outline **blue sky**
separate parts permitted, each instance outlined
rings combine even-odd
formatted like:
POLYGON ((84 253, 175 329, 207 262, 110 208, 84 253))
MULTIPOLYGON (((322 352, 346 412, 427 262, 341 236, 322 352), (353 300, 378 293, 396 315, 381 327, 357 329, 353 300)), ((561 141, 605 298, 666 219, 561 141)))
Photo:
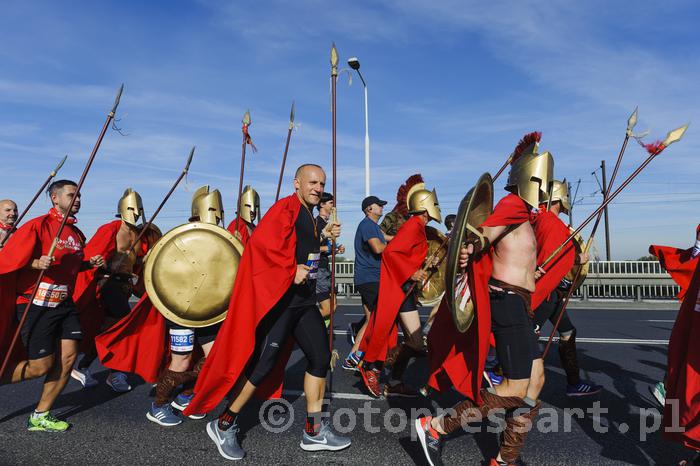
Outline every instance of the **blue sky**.
MULTIPOLYGON (((248 158, 245 182, 259 189, 264 211, 273 201, 292 100, 296 100, 298 129, 293 134, 283 192, 291 192, 291 172, 298 163, 313 162, 330 168, 329 47, 335 40, 342 61, 358 55, 369 87, 370 133, 372 144, 372 193, 393 202, 397 186, 409 175, 421 171, 429 187, 436 187, 445 214, 455 211, 462 197, 483 171, 495 172, 523 134, 534 130, 543 131, 541 149, 554 153, 556 178, 582 179, 574 224, 594 209, 600 198, 592 173, 605 158, 611 172, 630 112, 639 105, 639 130, 651 129, 648 142, 689 121, 693 122, 684 139, 659 157, 610 208, 613 259, 643 256, 649 243, 688 246, 697 220, 700 126, 700 33, 696 27, 700 14, 698 2, 524 1, 504 2, 391 0, 383 2, 281 1, 65 2, 3 1, 0 29, 0 149, 4 177, 0 194, 25 204, 60 157, 70 155, 60 176, 78 178, 120 82, 126 83, 118 122, 126 136, 109 131, 84 189, 80 224, 88 235, 113 217, 119 195, 129 186, 142 193, 148 215, 153 211, 181 168, 191 145, 198 146, 186 187, 182 184, 157 221, 164 231, 187 220, 191 193, 202 183, 221 189, 229 219, 233 217, 240 161, 240 119, 248 107, 254 120, 250 131, 260 152, 248 158)), ((345 72, 338 83, 338 207, 346 228, 343 243, 351 246, 364 192, 362 87, 356 78, 350 87, 345 72)), ((630 144, 620 174, 625 177, 646 155, 636 144, 630 144)), ((45 212, 49 202, 42 196, 31 214, 45 212)), ((496 185, 501 194, 505 175, 496 185)))

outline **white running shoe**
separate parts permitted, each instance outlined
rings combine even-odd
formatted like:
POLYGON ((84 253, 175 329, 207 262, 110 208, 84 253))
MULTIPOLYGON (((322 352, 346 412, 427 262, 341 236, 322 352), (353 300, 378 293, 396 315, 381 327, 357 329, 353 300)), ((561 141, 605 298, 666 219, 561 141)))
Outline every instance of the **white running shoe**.
POLYGON ((71 377, 76 380, 82 384, 84 388, 90 388, 94 387, 100 383, 93 377, 89 368, 83 368, 83 369, 76 367, 71 372, 71 377))
POLYGON ((118 393, 124 393, 130 391, 132 388, 128 382, 126 374, 119 372, 112 372, 107 376, 106 384, 112 388, 112 390, 118 393))

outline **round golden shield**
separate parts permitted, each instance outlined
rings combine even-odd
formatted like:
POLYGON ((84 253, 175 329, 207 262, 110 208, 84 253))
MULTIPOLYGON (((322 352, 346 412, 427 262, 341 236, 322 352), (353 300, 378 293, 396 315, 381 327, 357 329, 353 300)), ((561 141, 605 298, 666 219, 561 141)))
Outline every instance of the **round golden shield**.
MULTIPOLYGON (((433 306, 440 302, 445 291, 445 281, 446 261, 443 259, 437 267, 430 267, 427 271, 431 278, 417 291, 417 296, 418 300, 422 306, 433 306)), ((446 236, 441 232, 432 226, 426 226, 426 232, 428 247, 427 258, 435 257, 438 260, 442 259, 447 253, 447 245, 444 241, 446 236)))
POLYGON ((475 185, 466 195, 461 202, 450 238, 448 250, 445 283, 447 304, 451 311, 454 322, 459 332, 463 333, 467 331, 474 319, 475 313, 474 305, 469 288, 467 273, 464 273, 459 264, 459 258, 461 247, 476 235, 469 229, 477 229, 493 211, 493 182, 489 173, 485 173, 480 177, 475 185))
MULTIPOLYGON (((565 279, 571 281, 573 290, 572 294, 579 288, 586 278, 589 270, 590 262, 586 262, 585 264, 575 264, 565 277, 565 279)), ((586 245, 580 234, 576 234, 572 241, 574 243, 575 251, 577 256, 586 250, 586 245)), ((569 227, 570 232, 573 233, 575 229, 569 227)))
POLYGON ((198 222, 193 222, 176 227, 164 235, 153 247, 149 253, 144 270, 145 288, 152 303, 167 319, 180 325, 190 327, 205 327, 222 321, 226 316, 238 266, 243 252, 243 246, 232 234, 225 229, 213 224, 198 222))

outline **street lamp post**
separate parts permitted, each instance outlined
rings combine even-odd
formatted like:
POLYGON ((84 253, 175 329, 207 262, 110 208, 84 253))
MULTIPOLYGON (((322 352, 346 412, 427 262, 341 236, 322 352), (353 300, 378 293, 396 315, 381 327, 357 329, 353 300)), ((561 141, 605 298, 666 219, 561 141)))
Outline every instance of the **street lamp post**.
POLYGON ((348 65, 358 73, 364 88, 364 99, 365 121, 365 195, 366 197, 370 195, 370 147, 369 149, 370 144, 368 128, 368 94, 367 85, 360 71, 360 63, 357 57, 348 58, 348 65))

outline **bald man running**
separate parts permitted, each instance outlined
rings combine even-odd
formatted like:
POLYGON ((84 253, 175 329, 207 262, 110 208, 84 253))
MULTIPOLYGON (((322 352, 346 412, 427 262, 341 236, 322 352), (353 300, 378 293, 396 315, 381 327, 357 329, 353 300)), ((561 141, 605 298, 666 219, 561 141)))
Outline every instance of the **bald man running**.
POLYGON ((340 223, 330 221, 325 230, 320 231, 311 210, 320 202, 327 176, 319 165, 307 164, 297 168, 294 179, 295 193, 276 202, 263 217, 247 244, 240 263, 227 317, 218 333, 217 338, 202 370, 195 389, 195 396, 184 414, 211 411, 233 387, 230 402, 218 418, 207 425, 207 431, 222 456, 230 460, 242 459, 245 454, 237 439, 239 413, 256 392, 260 397, 279 397, 284 370, 293 342, 300 347, 307 361, 303 386, 306 400, 307 420, 299 447, 307 451, 336 451, 349 447, 350 439, 333 433, 329 422, 330 414, 323 411, 326 378, 331 358, 328 335, 316 302, 316 285, 321 238, 337 238, 340 234, 340 223), (262 269, 266 273, 252 273, 262 269), (269 393, 266 388, 272 389, 275 393, 269 393))
POLYGON ((13 201, 9 199, 0 200, 0 245, 2 245, 5 241, 6 236, 8 236, 15 225, 18 215, 18 211, 17 204, 13 201))

